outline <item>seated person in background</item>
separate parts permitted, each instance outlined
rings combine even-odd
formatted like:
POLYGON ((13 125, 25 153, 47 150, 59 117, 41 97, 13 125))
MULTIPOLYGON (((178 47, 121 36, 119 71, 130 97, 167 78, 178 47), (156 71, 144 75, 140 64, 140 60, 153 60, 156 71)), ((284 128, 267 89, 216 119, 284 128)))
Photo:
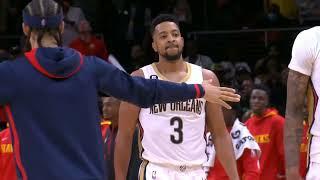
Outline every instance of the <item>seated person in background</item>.
MULTIPOLYGON (((232 110, 223 109, 224 118, 229 132, 232 138, 234 152, 236 157, 238 171, 240 179, 245 180, 259 180, 260 172, 259 157, 261 152, 259 146, 252 135, 250 133, 246 126, 239 121, 237 117, 237 113, 240 109, 238 104, 234 104, 232 110)), ((229 179, 224 169, 218 159, 213 157, 209 157, 213 161, 208 164, 214 165, 210 169, 207 179, 210 180, 229 180, 229 179)), ((215 156, 214 146, 212 146, 211 152, 209 152, 210 156, 215 156)), ((209 138, 209 140, 213 138, 209 138)))
MULTIPOLYGON (((114 154, 115 140, 118 130, 118 117, 120 102, 119 100, 112 97, 102 97, 102 103, 103 107, 102 110, 103 115, 102 128, 103 137, 105 150, 106 170, 106 179, 111 180, 115 180, 114 163, 114 154)), ((134 135, 134 139, 132 145, 132 150, 130 162, 129 167, 130 167, 127 176, 127 180, 134 180, 138 179, 138 174, 139 168, 141 161, 139 157, 138 140, 138 130, 137 128, 134 135)))
POLYGON ((80 52, 84 55, 89 56, 96 56, 107 61, 108 61, 108 53, 105 45, 103 41, 92 34, 92 30, 91 26, 89 22, 85 20, 84 20, 79 23, 78 27, 79 37, 75 39, 75 40, 71 42, 70 47, 80 52))

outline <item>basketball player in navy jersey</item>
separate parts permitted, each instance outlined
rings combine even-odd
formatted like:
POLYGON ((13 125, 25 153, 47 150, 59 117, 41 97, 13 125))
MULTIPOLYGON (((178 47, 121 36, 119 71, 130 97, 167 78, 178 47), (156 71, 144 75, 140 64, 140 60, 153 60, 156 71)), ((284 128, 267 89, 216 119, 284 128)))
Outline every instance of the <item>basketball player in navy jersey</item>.
MULTIPOLYGON (((231 140, 225 125, 220 105, 207 102, 202 98, 173 103, 168 103, 158 104, 145 108, 141 108, 123 101, 120 107, 119 118, 119 128, 116 142, 115 167, 117 180, 125 180, 126 178, 131 150, 132 137, 137 123, 139 123, 141 130, 141 150, 143 162, 140 167, 139 176, 140 179, 180 180, 204 180, 206 175, 201 165, 208 159, 205 153, 206 143, 204 138, 205 128, 206 124, 211 133, 214 134, 213 140, 215 145, 218 157, 231 180, 238 180, 238 175, 231 140)), ((196 83, 201 83, 205 80, 212 79, 212 85, 219 86, 219 82, 214 73, 210 71, 184 61, 182 57, 182 52, 184 41, 181 35, 177 19, 173 16, 164 14, 157 17, 153 20, 151 27, 151 34, 153 39, 152 46, 159 56, 159 62, 148 65, 132 73, 133 76, 139 76, 148 79, 159 79, 174 82, 184 82, 189 84, 196 83)))

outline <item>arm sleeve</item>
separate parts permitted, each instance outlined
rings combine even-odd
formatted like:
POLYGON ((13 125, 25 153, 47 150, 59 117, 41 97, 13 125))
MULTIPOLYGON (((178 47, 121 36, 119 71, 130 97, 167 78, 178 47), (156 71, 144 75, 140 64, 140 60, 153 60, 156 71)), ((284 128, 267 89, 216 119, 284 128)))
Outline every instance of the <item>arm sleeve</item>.
POLYGON ((0 85, 1 83, 0 90, 0 105, 4 105, 11 101, 13 98, 16 90, 15 86, 16 87, 14 79, 15 74, 14 74, 9 65, 9 62, 4 62, 0 64, 0 85))
POLYGON ((199 98, 204 96, 204 91, 203 87, 199 84, 191 84, 181 83, 181 84, 164 81, 153 79, 147 79, 140 77, 133 77, 126 73, 118 69, 112 65, 98 58, 94 58, 93 60, 95 64, 95 71, 97 76, 97 80, 98 90, 109 95, 119 99, 125 101, 135 104, 143 108, 149 107, 157 103, 165 103, 181 101, 185 101, 189 99, 199 98))
POLYGON ((241 179, 246 180, 259 180, 259 179, 261 172, 259 162, 259 157, 255 150, 247 149, 246 148, 243 154, 239 160, 241 163, 242 169, 243 171, 241 179))
POLYGON ((306 75, 310 76, 312 71, 314 62, 316 58, 316 53, 317 41, 315 35, 314 35, 312 30, 305 30, 300 33, 296 38, 292 48, 292 57, 289 65, 289 69, 293 70, 306 75))

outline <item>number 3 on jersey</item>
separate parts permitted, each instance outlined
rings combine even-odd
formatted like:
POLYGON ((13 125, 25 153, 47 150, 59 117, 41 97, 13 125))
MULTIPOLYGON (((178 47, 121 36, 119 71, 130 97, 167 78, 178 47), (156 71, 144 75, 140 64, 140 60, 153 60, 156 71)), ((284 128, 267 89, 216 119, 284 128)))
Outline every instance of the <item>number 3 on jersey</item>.
POLYGON ((174 130, 175 134, 171 134, 170 137, 171 142, 175 144, 181 144, 183 141, 183 122, 181 118, 179 117, 174 117, 170 119, 170 125, 176 127, 172 130, 174 130))

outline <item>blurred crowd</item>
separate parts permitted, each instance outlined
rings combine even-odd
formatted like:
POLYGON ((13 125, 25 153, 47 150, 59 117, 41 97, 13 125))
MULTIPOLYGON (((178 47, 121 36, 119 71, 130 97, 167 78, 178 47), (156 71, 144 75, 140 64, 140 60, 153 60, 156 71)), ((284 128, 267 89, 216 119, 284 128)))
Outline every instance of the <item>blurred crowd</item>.
MULTIPOLYGON (((197 1, 179 0, 164 0, 152 2, 145 0, 94 0, 89 2, 81 0, 55 0, 60 3, 64 11, 65 32, 63 34, 63 38, 64 46, 70 46, 79 49, 86 54, 92 55, 97 55, 103 59, 107 59, 110 54, 122 65, 124 69, 130 72, 140 65, 147 64, 157 60, 150 45, 151 41, 149 30, 151 21, 158 13, 169 13, 174 14, 178 17, 184 37, 186 38, 189 32, 201 30, 234 30, 264 28, 311 26, 319 23, 320 5, 319 1, 299 0, 265 0, 261 1, 249 0, 232 0, 219 0, 215 1, 201 0, 197 1)), ((22 18, 20 13, 22 9, 28 2, 28 0, 4 0, 0 2, 0 37, 2 42, 0 46, 0 59, 5 59, 11 56, 15 56, 25 49, 23 41, 23 37, 16 39, 21 33, 21 26, 22 18), (16 17, 16 21, 10 21, 10 17, 16 17)), ((223 59, 219 59, 216 61, 223 61, 223 59)))
MULTIPOLYGON (((286 66, 289 60, 288 52, 290 48, 283 48, 292 44, 277 44, 277 41, 283 41, 278 37, 265 49, 265 53, 260 55, 261 59, 255 59, 250 61, 228 58, 223 59, 215 57, 209 52, 200 51, 201 43, 191 39, 187 39, 187 33, 194 30, 203 29, 240 29, 244 27, 250 28, 267 27, 285 27, 303 25, 309 25, 318 22, 319 6, 316 1, 309 1, 289 0, 241 1, 220 0, 212 2, 197 1, 197 7, 194 2, 185 0, 173 0, 159 1, 152 3, 144 0, 120 1, 97 1, 89 6, 84 6, 85 2, 70 0, 57 0, 63 8, 65 16, 65 30, 63 34, 63 45, 74 48, 86 55, 93 55, 110 62, 129 73, 138 68, 157 60, 151 46, 151 37, 149 33, 149 28, 151 20, 154 16, 161 12, 173 13, 178 17, 186 42, 184 54, 187 61, 215 71, 223 81, 233 79, 232 85, 236 86, 242 93, 243 86, 250 83, 266 83, 272 90, 272 94, 286 95, 283 91, 285 79, 286 71, 286 66), (202 4, 206 2, 207 18, 205 18, 197 11, 201 10, 205 10, 202 4), (95 5, 97 6, 95 15, 87 9, 95 5), (199 20, 199 19, 207 19, 207 23, 199 20)), ((1 19, 8 19, 0 23, 0 34, 21 34, 21 21, 8 21, 11 16, 21 17, 21 10, 28 1, 2 1, 4 10, 0 16, 1 19)), ((12 59, 25 50, 23 37, 18 43, 14 44, 2 42, 0 46, 0 60, 12 59)), ((283 114, 283 98, 272 98, 271 104, 279 108, 283 114)), ((235 51, 236 47, 227 52, 230 57, 230 52, 235 51)))

